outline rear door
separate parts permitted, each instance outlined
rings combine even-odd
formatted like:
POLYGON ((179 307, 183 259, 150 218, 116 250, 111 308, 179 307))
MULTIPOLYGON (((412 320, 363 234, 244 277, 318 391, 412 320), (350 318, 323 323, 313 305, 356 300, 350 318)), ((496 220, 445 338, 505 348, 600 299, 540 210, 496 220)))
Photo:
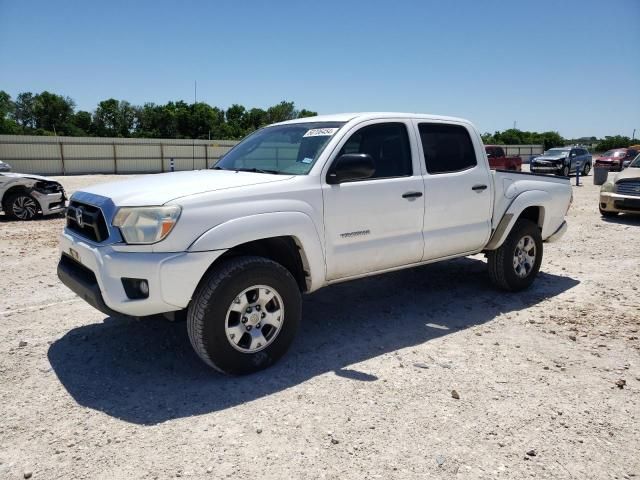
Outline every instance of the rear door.
POLYGON ((424 226, 425 248, 423 260, 428 260, 480 250, 488 241, 491 229, 492 203, 492 176, 482 156, 483 147, 476 134, 461 124, 440 123, 415 120, 414 126, 420 139, 420 152, 426 167, 426 173, 424 177, 425 191, 425 209, 424 226))

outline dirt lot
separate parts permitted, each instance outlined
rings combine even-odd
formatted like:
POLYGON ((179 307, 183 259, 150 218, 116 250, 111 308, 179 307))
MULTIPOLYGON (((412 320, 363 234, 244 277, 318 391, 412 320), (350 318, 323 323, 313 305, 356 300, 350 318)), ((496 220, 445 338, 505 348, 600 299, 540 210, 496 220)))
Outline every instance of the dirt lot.
MULTIPOLYGON (((305 298, 303 327, 289 354, 276 366, 257 375, 239 378, 222 377, 204 366, 190 349, 184 323, 106 317, 75 297, 56 280, 56 237, 64 222, 58 218, 19 224, 0 217, 0 478, 168 478, 346 478, 577 479, 640 478, 640 218, 601 219, 597 211, 597 189, 589 176, 581 188, 574 187, 575 201, 569 213, 570 229, 561 243, 546 245, 542 271, 533 288, 521 294, 504 294, 491 288, 482 256, 456 260, 328 288, 305 298)), ((110 178, 94 176, 60 178, 69 190, 110 178)))

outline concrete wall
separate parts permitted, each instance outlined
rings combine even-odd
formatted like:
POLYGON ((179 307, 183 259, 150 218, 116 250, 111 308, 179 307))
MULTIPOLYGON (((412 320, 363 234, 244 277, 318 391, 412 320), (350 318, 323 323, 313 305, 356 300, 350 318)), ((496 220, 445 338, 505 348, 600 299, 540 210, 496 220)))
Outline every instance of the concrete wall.
POLYGON ((175 170, 203 169, 216 163, 218 159, 238 143, 233 141, 174 139, 152 139, 77 137, 26 136, 20 135, 0 135, 0 160, 10 163, 14 172, 50 175, 61 175, 107 173, 156 173, 170 170, 172 158, 175 170))

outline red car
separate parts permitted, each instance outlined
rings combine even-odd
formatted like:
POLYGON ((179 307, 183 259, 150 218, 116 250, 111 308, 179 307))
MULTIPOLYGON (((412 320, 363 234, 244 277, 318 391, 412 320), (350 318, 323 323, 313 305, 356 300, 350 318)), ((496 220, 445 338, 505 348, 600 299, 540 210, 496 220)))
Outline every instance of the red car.
POLYGON ((621 171, 623 168, 623 163, 628 160, 631 160, 640 153, 636 148, 619 148, 607 151, 595 160, 595 167, 606 167, 610 170, 615 171, 621 171))
POLYGON ((493 145, 485 145, 485 149, 489 162, 490 168, 498 170, 508 170, 521 171, 522 167, 522 159, 518 156, 506 156, 504 150, 501 146, 493 145))

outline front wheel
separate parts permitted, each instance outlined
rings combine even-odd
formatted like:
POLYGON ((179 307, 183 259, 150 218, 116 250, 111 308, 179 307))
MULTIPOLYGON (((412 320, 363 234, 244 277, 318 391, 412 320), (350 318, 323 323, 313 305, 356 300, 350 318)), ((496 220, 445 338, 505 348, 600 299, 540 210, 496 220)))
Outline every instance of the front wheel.
POLYGON ((499 248, 488 253, 488 264, 490 278, 495 285, 505 290, 512 291, 517 291, 525 289, 531 285, 539 271, 543 253, 543 246, 540 229, 534 222, 526 219, 518 219, 504 242, 499 248))
POLYGON ((297 283, 289 271, 276 262, 260 257, 249 256, 233 258, 225 261, 208 272, 197 289, 188 310, 187 327, 191 344, 200 358, 210 366, 223 373, 234 374, 248 374, 265 368, 273 364, 287 351, 297 331, 301 315, 301 294, 297 283))
POLYGON ((9 194, 3 203, 3 208, 6 214, 11 218, 26 221, 34 219, 38 215, 39 209, 38 203, 32 196, 27 193, 21 192, 9 194))
POLYGON ((566 165, 560 170, 560 174, 563 176, 568 177, 570 173, 570 167, 567 165, 566 165))

